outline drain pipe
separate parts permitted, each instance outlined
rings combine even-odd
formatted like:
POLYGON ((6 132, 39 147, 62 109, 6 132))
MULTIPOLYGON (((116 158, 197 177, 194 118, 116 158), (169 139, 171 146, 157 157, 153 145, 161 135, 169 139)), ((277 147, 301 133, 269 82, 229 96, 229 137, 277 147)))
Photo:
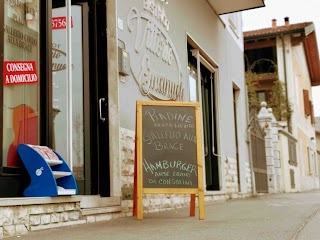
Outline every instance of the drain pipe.
MULTIPOLYGON (((288 91, 287 74, 287 69, 286 56, 286 52, 284 39, 283 34, 280 34, 280 38, 282 43, 282 50, 283 58, 284 74, 285 90, 286 98, 286 102, 287 112, 289 108, 288 91)), ((290 123, 291 116, 290 119, 287 117, 287 122, 288 130, 291 134, 292 132, 291 126, 290 123)))

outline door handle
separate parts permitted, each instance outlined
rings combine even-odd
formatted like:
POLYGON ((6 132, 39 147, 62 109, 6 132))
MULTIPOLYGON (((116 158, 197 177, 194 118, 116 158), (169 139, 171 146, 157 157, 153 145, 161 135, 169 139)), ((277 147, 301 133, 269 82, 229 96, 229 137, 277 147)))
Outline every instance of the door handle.
POLYGON ((103 116, 102 118, 102 102, 106 101, 105 100, 105 98, 100 98, 99 101, 99 117, 102 122, 103 122, 106 120, 103 116))

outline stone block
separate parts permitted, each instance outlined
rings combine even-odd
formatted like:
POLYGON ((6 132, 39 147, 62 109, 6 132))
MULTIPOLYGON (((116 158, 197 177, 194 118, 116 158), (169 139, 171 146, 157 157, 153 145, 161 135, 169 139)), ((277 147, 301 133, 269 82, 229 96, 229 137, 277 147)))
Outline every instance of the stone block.
POLYGON ((65 203, 64 206, 64 210, 67 211, 74 211, 75 209, 75 204, 73 203, 65 203))
POLYGON ((272 139, 267 139, 265 142, 265 146, 269 148, 272 148, 273 147, 273 143, 272 139))
POLYGON ((40 219, 40 223, 44 225, 49 224, 51 222, 50 215, 48 214, 43 214, 45 215, 41 215, 40 219))
POLYGON ((272 166, 267 166, 267 170, 268 176, 270 175, 274 175, 275 173, 274 167, 272 166))
POLYGON ((29 209, 25 207, 16 207, 14 211, 14 224, 24 224, 29 225, 29 209))
POLYGON ((278 143, 274 143, 273 146, 274 151, 280 151, 280 144, 278 143))
POLYGON ((112 213, 112 218, 115 219, 119 218, 119 216, 120 218, 119 213, 112 213))
POLYGON ((69 220, 74 221, 81 219, 80 218, 80 212, 78 211, 73 211, 68 213, 69 217, 69 220))
POLYGON ((51 216, 51 223, 55 223, 60 222, 61 216, 61 214, 59 213, 52 213, 51 216))
POLYGON ((44 214, 45 212, 45 206, 43 205, 35 205, 31 207, 30 210, 30 214, 44 214))
POLYGON ((273 157, 273 149, 271 148, 266 148, 266 157, 273 157))
MULTIPOLYGON (((60 212, 60 213, 64 211, 64 206, 61 204, 56 204, 55 207, 55 212, 60 212)), ((80 206, 80 203, 76 203, 79 204, 80 206)))
POLYGON ((280 151, 276 150, 274 150, 274 159, 280 159, 280 151))
POLYGON ((274 158, 272 157, 266 157, 266 165, 269 166, 274 166, 274 158))
POLYGON ((61 221, 66 222, 69 220, 69 216, 67 212, 63 212, 62 214, 61 212, 61 221))
POLYGON ((278 160, 274 160, 274 167, 276 168, 280 168, 281 167, 280 164, 280 160, 276 159, 278 160))
POLYGON ((122 176, 121 178, 122 184, 121 182, 122 186, 122 187, 129 188, 133 188, 134 182, 134 177, 132 176, 122 176))
POLYGON ((48 206, 48 207, 46 211, 47 213, 62 212, 64 211, 64 207, 63 204, 51 204, 49 205, 48 206))
POLYGON ((86 221, 88 222, 86 223, 91 223, 96 222, 96 220, 94 216, 87 216, 86 221))
POLYGON ((121 168, 121 172, 122 176, 133 176, 134 174, 134 165, 132 164, 122 164, 121 168))
POLYGON ((17 235, 24 235, 28 233, 28 229, 27 229, 26 225, 22 224, 17 224, 19 225, 15 225, 16 236, 17 235))
POLYGON ((4 232, 3 227, 0 227, 0 239, 4 238, 4 232))
POLYGON ((275 168, 275 174, 276 176, 280 176, 281 174, 281 168, 275 168))
POLYGON ((96 216, 96 220, 97 222, 100 221, 110 221, 112 218, 112 214, 104 214, 96 216))
POLYGON ((35 226, 39 225, 41 223, 41 219, 40 215, 31 215, 29 221, 30 225, 35 226))
POLYGON ((119 217, 119 218, 124 217, 126 217, 126 213, 132 213, 132 211, 130 212, 124 212, 118 213, 119 217))
POLYGON ((16 235, 15 226, 13 225, 9 225, 11 226, 3 226, 3 233, 4 237, 14 236, 16 235))
POLYGON ((12 208, 0 208, 0 226, 13 225, 13 219, 14 213, 12 208))
POLYGON ((75 205, 75 210, 81 210, 80 202, 76 202, 75 205))
POLYGON ((124 215, 126 215, 126 217, 132 217, 133 215, 133 213, 132 212, 128 212, 124 215))
POLYGON ((47 213, 51 213, 55 212, 55 205, 53 204, 49 204, 45 205, 45 212, 47 213))
POLYGON ((278 143, 279 141, 279 137, 278 133, 274 133, 272 136, 272 140, 274 143, 278 143))

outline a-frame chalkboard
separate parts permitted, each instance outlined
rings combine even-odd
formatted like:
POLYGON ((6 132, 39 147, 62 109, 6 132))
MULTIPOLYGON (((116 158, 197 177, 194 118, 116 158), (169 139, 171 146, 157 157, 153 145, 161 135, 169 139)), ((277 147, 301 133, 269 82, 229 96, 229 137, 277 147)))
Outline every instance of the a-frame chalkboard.
POLYGON ((190 212, 190 216, 195 216, 195 196, 198 195, 199 211, 199 219, 204 219, 204 197, 203 176, 202 153, 202 140, 200 118, 200 104, 192 102, 160 101, 137 101, 136 108, 136 125, 135 158, 134 200, 133 214, 139 220, 143 219, 143 194, 191 194, 190 212))

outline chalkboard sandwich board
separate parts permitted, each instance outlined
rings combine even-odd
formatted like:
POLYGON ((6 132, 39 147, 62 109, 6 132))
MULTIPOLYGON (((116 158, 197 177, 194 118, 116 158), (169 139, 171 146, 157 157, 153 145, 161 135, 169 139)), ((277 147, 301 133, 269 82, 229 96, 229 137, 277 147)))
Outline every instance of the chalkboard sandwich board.
POLYGON ((195 199, 197 193, 199 200, 199 218, 204 220, 204 198, 202 156, 202 143, 200 117, 200 107, 199 103, 189 102, 163 101, 137 101, 136 110, 136 146, 135 159, 134 210, 133 214, 139 219, 143 219, 143 205, 142 200, 143 194, 191 194, 190 215, 194 217, 195 199))

